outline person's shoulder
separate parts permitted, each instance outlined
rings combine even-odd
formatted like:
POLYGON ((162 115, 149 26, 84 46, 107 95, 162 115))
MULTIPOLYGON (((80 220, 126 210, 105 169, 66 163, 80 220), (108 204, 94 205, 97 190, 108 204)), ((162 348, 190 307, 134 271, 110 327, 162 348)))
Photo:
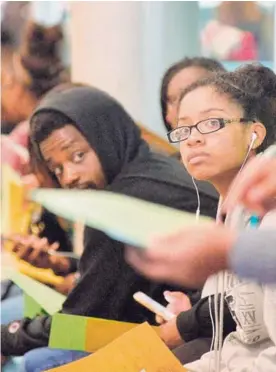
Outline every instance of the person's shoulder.
MULTIPOLYGON (((191 176, 187 171, 183 164, 182 165, 180 153, 178 153, 171 156, 165 156, 161 154, 155 154, 154 156, 164 165, 164 169, 168 168, 170 169, 170 173, 175 179, 182 180, 185 185, 190 188, 195 189, 195 186, 191 176)), ((205 195, 213 198, 218 199, 218 194, 214 187, 210 183, 203 181, 195 181, 200 194, 204 197, 205 195)))

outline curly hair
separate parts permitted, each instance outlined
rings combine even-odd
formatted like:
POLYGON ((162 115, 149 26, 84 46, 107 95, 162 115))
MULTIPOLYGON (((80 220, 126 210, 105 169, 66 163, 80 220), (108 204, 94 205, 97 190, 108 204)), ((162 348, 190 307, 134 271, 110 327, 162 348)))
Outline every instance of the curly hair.
POLYGON ((33 94, 39 99, 52 88, 59 84, 66 82, 70 80, 68 71, 63 64, 60 58, 59 51, 59 45, 63 38, 62 27, 59 25, 47 28, 32 22, 29 22, 26 26, 22 41, 22 44, 17 55, 16 53, 14 61, 18 63, 13 68, 17 68, 20 73, 21 70, 22 81, 33 94))
POLYGON ((237 69, 233 72, 227 72, 218 74, 196 81, 183 91, 180 97, 179 104, 187 94, 200 87, 209 86, 213 87, 216 92, 227 95, 231 100, 240 105, 243 110, 245 117, 251 120, 256 120, 260 122, 265 126, 267 133, 266 137, 263 143, 258 147, 257 152, 260 152, 264 150, 276 141, 276 75, 272 70, 260 64, 247 64, 237 69))

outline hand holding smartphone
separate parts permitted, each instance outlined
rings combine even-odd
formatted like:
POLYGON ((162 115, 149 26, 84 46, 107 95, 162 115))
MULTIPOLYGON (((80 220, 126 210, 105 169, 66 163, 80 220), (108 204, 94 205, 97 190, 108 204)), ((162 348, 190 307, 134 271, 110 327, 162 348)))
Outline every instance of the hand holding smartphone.
POLYGON ((166 321, 168 321, 174 318, 176 314, 174 314, 165 307, 154 300, 142 292, 136 292, 133 296, 136 302, 137 302, 143 306, 157 315, 161 317, 166 321))

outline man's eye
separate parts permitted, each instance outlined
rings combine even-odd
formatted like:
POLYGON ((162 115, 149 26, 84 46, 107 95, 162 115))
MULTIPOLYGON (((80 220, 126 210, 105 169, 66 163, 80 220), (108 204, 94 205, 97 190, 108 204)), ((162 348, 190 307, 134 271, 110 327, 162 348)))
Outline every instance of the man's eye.
POLYGON ((76 163, 80 162, 83 158, 84 156, 84 152, 78 152, 74 154, 73 157, 73 161, 76 163))

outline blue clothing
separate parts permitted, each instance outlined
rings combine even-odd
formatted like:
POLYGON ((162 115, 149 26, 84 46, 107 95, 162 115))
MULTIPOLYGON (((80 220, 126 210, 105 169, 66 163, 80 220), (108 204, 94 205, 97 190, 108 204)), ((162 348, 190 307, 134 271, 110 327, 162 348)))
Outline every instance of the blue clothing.
POLYGON ((241 232, 230 253, 230 257, 229 257, 231 269, 239 276, 254 279, 262 283, 276 283, 276 231, 271 229, 262 229, 260 230, 248 230, 241 232))
POLYGON ((25 354, 23 358, 22 364, 17 372, 40 372, 44 371, 67 364, 87 356, 91 354, 79 351, 74 351, 58 349, 51 349, 47 347, 39 348, 30 351, 25 354))
MULTIPOLYGON (((24 316, 24 302, 22 292, 20 288, 15 285, 13 285, 10 289, 8 293, 8 295, 5 299, 1 301, 1 324, 7 324, 15 320, 21 320, 24 316)), ((4 281, 2 282, 1 283, 1 292, 5 291, 5 286, 6 288, 8 282, 4 281)))
POLYGON ((4 364, 6 365, 2 366, 2 372, 17 372, 21 371, 24 372, 21 369, 21 365, 23 358, 24 357, 13 357, 15 358, 11 358, 4 364))

